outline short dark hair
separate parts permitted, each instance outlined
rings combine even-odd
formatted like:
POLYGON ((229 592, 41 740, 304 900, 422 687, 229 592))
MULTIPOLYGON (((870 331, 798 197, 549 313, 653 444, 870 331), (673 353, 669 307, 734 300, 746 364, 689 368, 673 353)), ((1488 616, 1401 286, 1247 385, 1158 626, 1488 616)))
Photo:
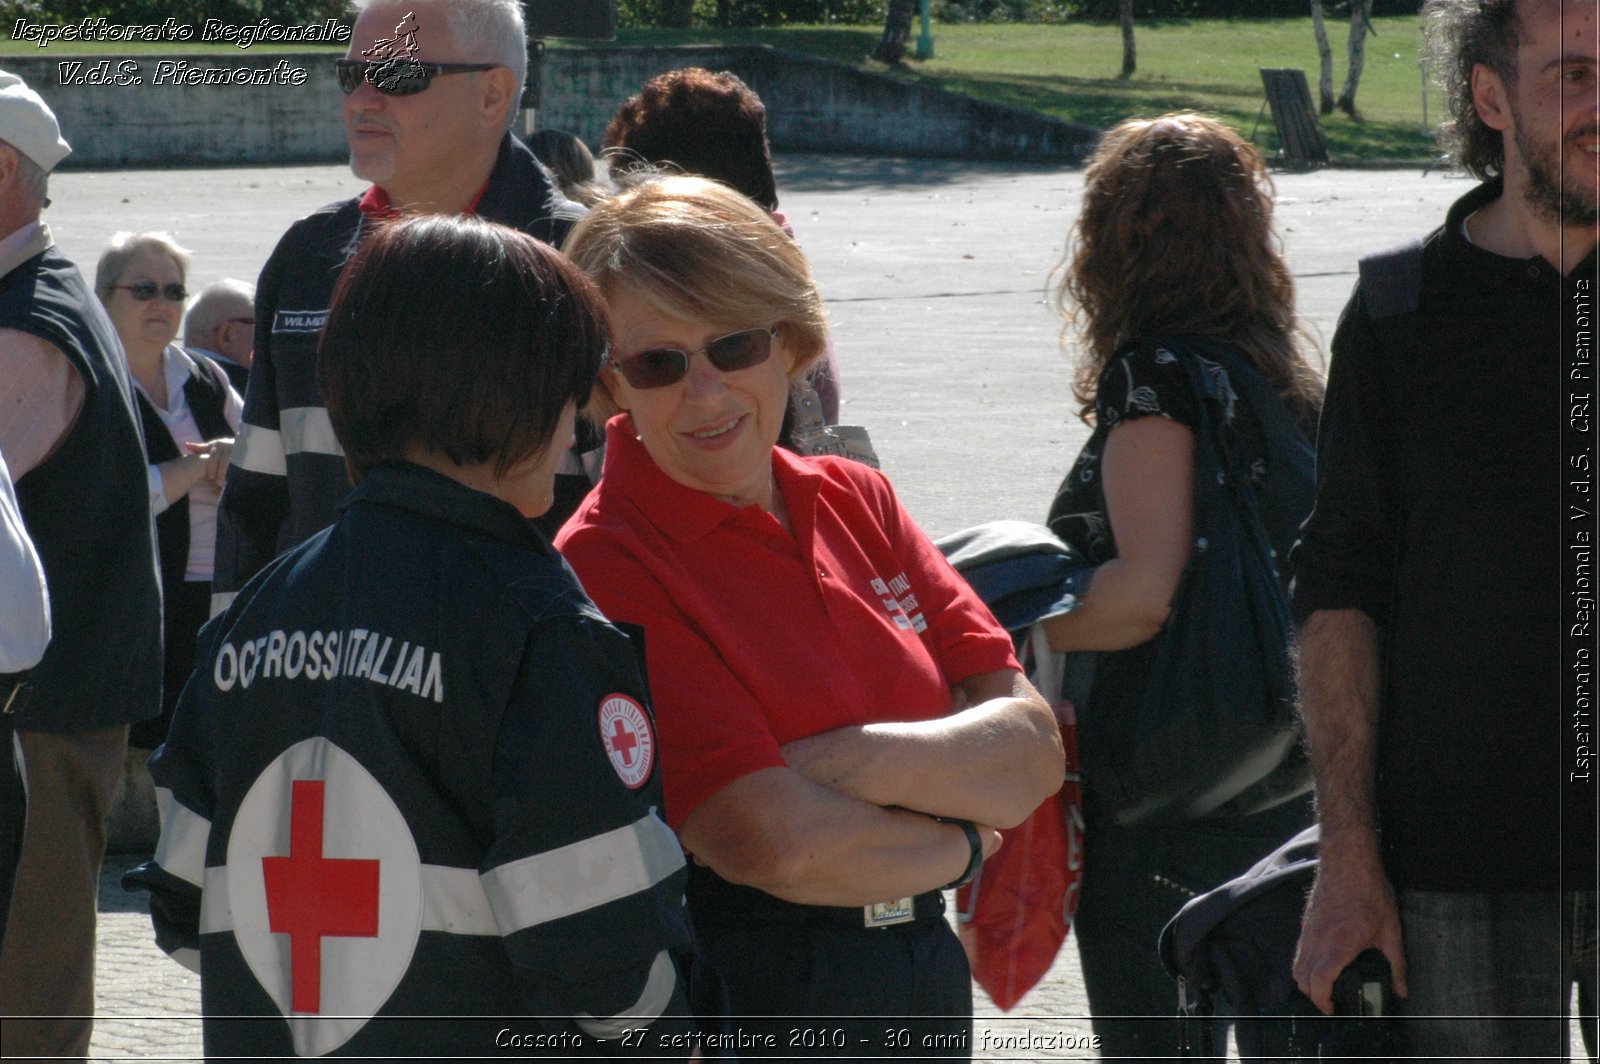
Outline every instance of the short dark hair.
POLYGON ((1426 0, 1422 8, 1426 51, 1435 76, 1444 89, 1452 119, 1440 125, 1438 142, 1457 164, 1483 181, 1503 172, 1504 152, 1502 132, 1488 126, 1478 113, 1472 91, 1472 71, 1479 63, 1496 73, 1508 88, 1517 82, 1516 56, 1519 23, 1515 0, 1426 0))
POLYGON ((610 338, 602 297, 585 275, 553 249, 518 231, 472 217, 439 215, 407 218, 380 225, 365 239, 339 279, 318 350, 318 380, 332 424, 355 480, 379 464, 401 460, 412 445, 465 465, 487 463, 501 476, 549 447, 567 403, 586 404, 610 338))
POLYGON ((669 72, 651 79, 619 108, 604 131, 603 146, 616 154, 607 158, 613 172, 626 172, 630 160, 656 165, 670 164, 684 173, 715 179, 737 190, 770 212, 777 209, 778 201, 767 134, 765 108, 759 96, 734 74, 693 67, 669 72))

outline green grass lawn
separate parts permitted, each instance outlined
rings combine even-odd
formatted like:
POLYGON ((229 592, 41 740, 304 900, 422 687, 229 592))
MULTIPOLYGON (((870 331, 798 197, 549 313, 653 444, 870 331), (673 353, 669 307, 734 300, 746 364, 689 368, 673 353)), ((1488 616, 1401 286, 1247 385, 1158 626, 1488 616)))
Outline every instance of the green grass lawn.
MULTIPOLYGON (((1128 116, 1151 115, 1186 107, 1217 113, 1268 151, 1277 148, 1270 113, 1259 117, 1264 97, 1258 70, 1262 67, 1302 67, 1316 98, 1319 61, 1309 16, 1283 19, 1165 20, 1137 24, 1138 71, 1131 79, 1118 79, 1121 61, 1120 31, 1115 24, 935 24, 934 58, 893 68, 864 59, 879 39, 879 26, 810 26, 744 30, 623 30, 618 45, 720 44, 768 44, 838 60, 876 72, 1104 128, 1128 116)), ((1336 112, 1320 119, 1334 161, 1424 160, 1436 154, 1431 134, 1424 132, 1416 18, 1398 16, 1375 19, 1377 36, 1368 38, 1366 67, 1357 98, 1361 121, 1336 112)), ((126 56, 132 52, 239 53, 237 49, 215 45, 134 46, 112 43, 70 46, 72 54, 126 56)), ((1334 94, 1341 90, 1346 69, 1347 22, 1330 21, 1328 28, 1335 59, 1334 94)), ((0 39, 0 56, 44 54, 29 42, 0 39)), ((1435 127, 1443 115, 1442 96, 1430 85, 1427 103, 1428 124, 1435 127)), ((250 52, 305 51, 306 46, 261 44, 250 52)), ((47 50, 52 58, 68 54, 69 46, 57 43, 47 50)))
MULTIPOLYGON (((1269 150, 1276 147, 1270 112, 1256 121, 1264 99, 1259 67, 1302 67, 1315 99, 1320 64, 1309 16, 1291 19, 1167 20, 1137 24, 1138 71, 1130 80, 1119 79, 1121 44, 1118 26, 1079 23, 1060 25, 998 24, 934 25, 934 58, 893 69, 864 59, 880 35, 876 27, 798 27, 764 30, 623 30, 618 44, 763 43, 824 56, 897 77, 1104 128, 1128 116, 1156 114, 1185 107, 1214 112, 1269 150)), ((1431 134, 1423 132, 1421 81, 1417 64, 1419 33, 1415 17, 1374 19, 1377 36, 1368 38, 1365 70, 1357 97, 1360 122, 1338 112, 1320 119, 1334 161, 1424 160, 1436 153, 1431 134)), ((1348 23, 1334 20, 1327 26, 1335 60, 1334 95, 1343 88, 1348 23)), ((1442 114, 1442 96, 1430 85, 1427 104, 1428 125, 1436 126, 1442 114)))

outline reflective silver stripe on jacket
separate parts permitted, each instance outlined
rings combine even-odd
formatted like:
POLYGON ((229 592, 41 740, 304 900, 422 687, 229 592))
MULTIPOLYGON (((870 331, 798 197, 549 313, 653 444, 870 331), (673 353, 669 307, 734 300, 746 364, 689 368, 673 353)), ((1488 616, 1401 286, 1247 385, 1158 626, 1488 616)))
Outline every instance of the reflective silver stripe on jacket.
POLYGON ((344 453, 334 432, 327 410, 322 407, 298 407, 281 410, 279 416, 283 454, 288 455, 311 453, 342 457, 344 453))
POLYGON ((583 912, 649 889, 684 867, 684 858, 677 838, 653 811, 632 824, 549 851, 498 866, 483 875, 483 886, 504 935, 583 912))
MULTIPOLYGON (((492 914, 478 874, 475 869, 423 864, 420 868, 420 885, 423 907, 420 930, 466 935, 499 936, 501 932, 492 914)), ((212 866, 205 869, 199 932, 205 934, 234 930, 226 866, 212 866)))
POLYGON ((283 441, 280 432, 241 422, 230 459, 230 466, 257 473, 276 476, 286 476, 286 467, 283 441))
POLYGON ((598 1039, 620 1039, 628 1029, 649 1025, 660 1017, 670 1003, 676 984, 676 969, 668 953, 664 950, 656 955, 643 989, 638 1000, 622 1012, 610 1018, 600 1019, 586 1013, 580 1013, 574 1017, 575 1023, 586 1033, 598 1039))
MULTIPOLYGON (((423 900, 422 930, 469 935, 504 935, 595 908, 649 889, 685 865, 677 838, 653 812, 633 824, 525 859, 506 863, 480 876, 475 869, 423 864, 419 869, 423 900)), ((156 860, 169 872, 203 889, 199 932, 206 934, 233 929, 226 866, 203 866, 210 823, 182 806, 165 790, 162 837, 156 860)))
POLYGON ((161 829, 154 860, 163 870, 197 888, 203 888, 206 873, 205 858, 212 822, 180 804, 170 788, 156 787, 155 794, 161 829))

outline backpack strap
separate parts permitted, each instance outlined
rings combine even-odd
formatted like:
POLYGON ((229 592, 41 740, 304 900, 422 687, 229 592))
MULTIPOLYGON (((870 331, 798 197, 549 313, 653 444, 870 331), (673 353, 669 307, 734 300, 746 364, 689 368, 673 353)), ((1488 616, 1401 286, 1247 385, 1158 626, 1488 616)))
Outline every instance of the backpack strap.
POLYGON ((1419 310, 1422 271, 1423 241, 1419 236, 1396 247, 1363 257, 1357 262, 1363 304, 1370 319, 1376 321, 1419 310))

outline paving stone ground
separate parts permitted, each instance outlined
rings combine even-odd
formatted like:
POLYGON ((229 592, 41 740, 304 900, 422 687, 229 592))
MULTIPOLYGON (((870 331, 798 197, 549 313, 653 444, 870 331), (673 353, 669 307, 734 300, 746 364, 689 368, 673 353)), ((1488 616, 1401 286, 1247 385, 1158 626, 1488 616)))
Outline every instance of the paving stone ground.
MULTIPOLYGON (((780 194, 828 298, 844 381, 844 421, 869 427, 888 472, 913 515, 935 536, 997 517, 1041 520, 1056 484, 1087 435, 1071 406, 1069 362, 1058 346, 1059 323, 1046 304, 1046 287, 1082 195, 1082 172, 1053 168, 811 155, 780 158, 780 194)), ((344 166, 267 169, 175 170, 68 173, 53 178, 47 219, 63 249, 90 273, 107 239, 116 230, 167 229, 193 251, 190 288, 227 275, 252 280, 284 227, 311 209, 360 189, 344 166)), ((1278 175, 1278 226, 1299 286, 1300 307, 1312 340, 1323 351, 1352 283, 1357 256, 1433 227, 1469 183, 1455 176, 1409 170, 1278 175)), ((186 1060, 199 1057, 198 980, 155 949, 141 899, 122 892, 115 879, 132 861, 113 856, 102 882, 95 1059, 186 1060)), ((1011 1016, 1003 1017, 981 995, 973 1049, 979 1060, 1089 1059, 1087 1005, 1071 940, 1048 976, 1011 1016)))

